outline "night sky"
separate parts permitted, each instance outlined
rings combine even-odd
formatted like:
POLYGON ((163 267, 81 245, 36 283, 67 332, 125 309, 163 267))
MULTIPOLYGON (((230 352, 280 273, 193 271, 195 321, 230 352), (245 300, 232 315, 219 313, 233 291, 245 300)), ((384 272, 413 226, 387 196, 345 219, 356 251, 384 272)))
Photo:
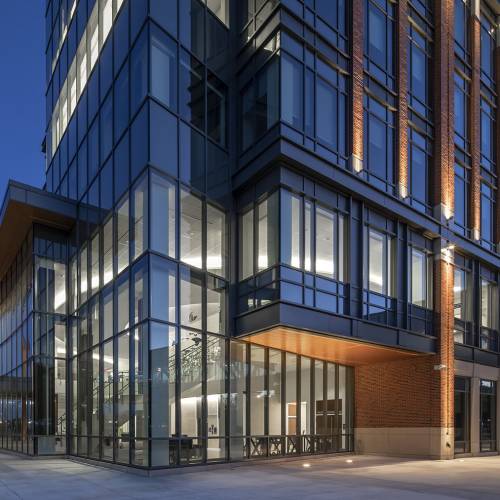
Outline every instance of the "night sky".
POLYGON ((45 0, 28 0, 16 1, 8 0, 1 2, 0 27, 0 47, 2 47, 2 58, 0 70, 0 204, 3 200, 7 183, 10 178, 41 187, 44 181, 44 157, 40 150, 44 135, 45 109, 45 64, 44 59, 45 31, 44 10, 45 0))

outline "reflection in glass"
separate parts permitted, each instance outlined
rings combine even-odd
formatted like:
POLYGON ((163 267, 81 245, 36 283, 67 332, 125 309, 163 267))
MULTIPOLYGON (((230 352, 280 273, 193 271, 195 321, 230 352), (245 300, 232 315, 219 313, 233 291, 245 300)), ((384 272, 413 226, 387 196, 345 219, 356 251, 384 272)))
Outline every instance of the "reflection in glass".
POLYGON ((285 364, 286 362, 286 435, 295 435, 299 431, 297 423, 298 419, 297 396, 297 356, 294 354, 286 353, 285 364))
POLYGON ((251 357, 250 380, 250 406, 251 410, 250 419, 250 433, 257 436, 264 435, 264 414, 266 394, 265 387, 265 353, 264 348, 253 345, 251 345, 251 357))
POLYGON ((202 330, 203 309, 202 304, 202 277, 194 272, 190 272, 187 268, 182 268, 180 274, 180 323, 183 325, 202 330))
POLYGON ((246 279, 253 274, 254 264, 254 210, 252 209, 244 213, 240 218, 240 245, 239 249, 240 253, 240 280, 246 279))
POLYGON ((117 360, 116 415, 116 434, 119 439, 116 460, 122 462, 129 463, 130 423, 130 362, 130 336, 128 332, 117 338, 117 360))
MULTIPOLYGON (((186 436, 191 436, 195 437, 203 435, 202 428, 202 338, 201 334, 182 329, 181 332, 180 345, 181 361, 180 359, 181 394, 180 398, 181 412, 181 433, 186 436)), ((201 450, 190 449, 192 450, 184 450, 191 456, 196 455, 201 450)), ((201 458, 200 455, 195 458, 201 458)))
POLYGON ((269 351, 269 397, 268 401, 269 407, 269 435, 282 435, 281 409, 282 407, 282 351, 271 349, 269 351))
POLYGON ((212 459, 225 458, 225 440, 223 439, 226 433, 226 413, 227 395, 225 387, 225 379, 226 343, 224 338, 211 335, 207 335, 207 366, 206 370, 207 376, 207 422, 208 434, 207 459, 212 459))
MULTIPOLYGON (((177 342, 176 337, 176 329, 170 326, 151 322, 150 337, 151 402, 151 438, 167 438, 175 433, 175 374, 176 356, 175 347, 177 342)), ((169 452, 168 441, 164 441, 152 447, 152 465, 169 465, 169 452)))

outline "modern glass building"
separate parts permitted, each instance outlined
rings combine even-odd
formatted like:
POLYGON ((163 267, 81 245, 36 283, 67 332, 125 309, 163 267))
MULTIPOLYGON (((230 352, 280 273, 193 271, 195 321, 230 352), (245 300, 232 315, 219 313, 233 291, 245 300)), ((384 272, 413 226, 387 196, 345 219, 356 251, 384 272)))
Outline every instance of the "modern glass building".
POLYGON ((497 183, 499 168, 500 7, 494 0, 46 0, 46 183, 43 190, 10 182, 0 213, 0 447, 33 455, 59 454, 149 469, 208 463, 338 452, 378 453, 442 458, 500 450, 500 344, 499 339, 500 217, 497 183))

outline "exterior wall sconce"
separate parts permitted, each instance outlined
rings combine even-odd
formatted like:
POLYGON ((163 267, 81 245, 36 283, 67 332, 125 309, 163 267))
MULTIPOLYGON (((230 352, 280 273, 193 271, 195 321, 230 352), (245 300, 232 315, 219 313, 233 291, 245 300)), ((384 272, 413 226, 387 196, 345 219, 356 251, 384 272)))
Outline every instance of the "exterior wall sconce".
POLYGON ((441 257, 443 261, 449 264, 453 264, 454 262, 454 250, 455 246, 452 244, 448 244, 448 245, 441 248, 441 257))
POLYGON ((363 160, 357 156, 353 154, 352 154, 350 158, 351 162, 351 166, 353 171, 358 174, 363 171, 363 160))
POLYGON ((445 219, 449 222, 452 218, 454 214, 453 213, 453 212, 448 206, 443 204, 442 209, 443 214, 445 219))
POLYGON ((399 186, 399 193, 401 198, 404 199, 408 198, 408 190, 406 185, 400 183, 399 186))

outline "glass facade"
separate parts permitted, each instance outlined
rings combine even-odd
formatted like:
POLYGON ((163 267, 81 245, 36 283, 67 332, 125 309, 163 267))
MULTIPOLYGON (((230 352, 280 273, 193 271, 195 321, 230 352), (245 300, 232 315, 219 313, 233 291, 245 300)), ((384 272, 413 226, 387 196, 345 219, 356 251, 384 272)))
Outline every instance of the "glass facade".
MULTIPOLYGON (((474 93, 470 1, 455 0, 453 35, 453 123, 449 126, 454 144, 453 181, 454 210, 452 222, 438 221, 434 150, 440 118, 435 117, 437 18, 433 1, 411 0, 403 6, 391 0, 362 0, 362 33, 353 33, 353 2, 338 0, 46 0, 46 192, 55 200, 70 199, 76 215, 68 232, 34 223, 0 280, 0 446, 31 454, 62 453, 138 467, 156 468, 245 459, 354 450, 354 366, 330 353, 324 356, 283 345, 256 343, 258 333, 283 326, 350 340, 421 352, 437 352, 434 308, 441 249, 437 234, 468 242, 467 250, 453 255, 453 334, 459 357, 473 349, 491 363, 499 354, 497 180, 497 110, 494 15, 484 4, 480 16, 480 131, 479 160, 480 235, 472 242, 473 205, 473 142, 471 98, 474 93), (401 190, 406 167, 407 193, 401 190), (353 61, 362 68, 356 76, 353 61)), ((470 449, 470 380, 458 378, 455 389, 455 451, 470 449)), ((494 449, 496 383, 481 381, 481 448, 494 449)))

